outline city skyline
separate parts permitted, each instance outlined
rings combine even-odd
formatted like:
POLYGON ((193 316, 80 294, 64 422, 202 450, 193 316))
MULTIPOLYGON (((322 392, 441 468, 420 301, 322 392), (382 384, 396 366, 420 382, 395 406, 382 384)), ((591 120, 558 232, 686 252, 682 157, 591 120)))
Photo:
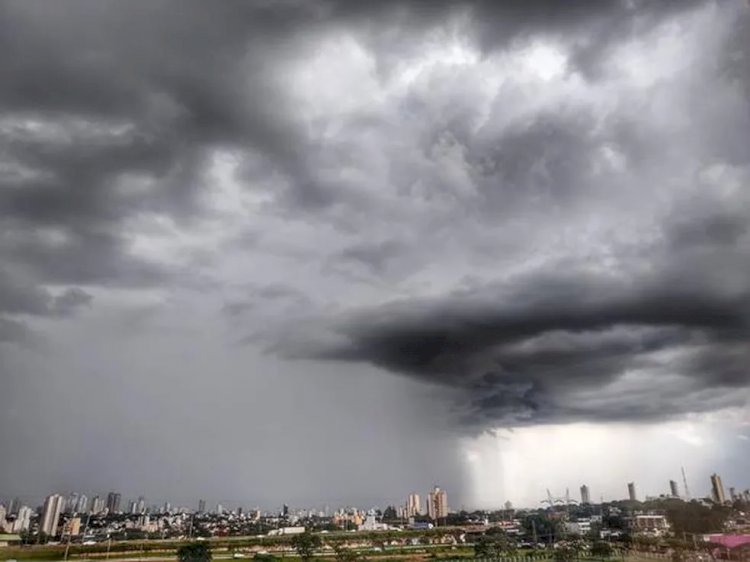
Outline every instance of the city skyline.
MULTIPOLYGON (((276 511, 284 516, 291 507, 283 501, 275 505, 261 505, 250 499, 232 498, 208 498, 204 496, 194 496, 176 499, 159 496, 149 499, 140 494, 127 500, 127 509, 121 509, 122 492, 108 491, 106 500, 95 493, 88 502, 88 495, 79 491, 71 491, 66 494, 59 491, 50 495, 32 496, 45 501, 52 497, 60 498, 60 513, 105 513, 126 513, 165 512, 171 508, 196 512, 216 512, 221 509, 252 508, 276 511), (213 505, 212 509, 206 509, 206 505, 213 505), (116 506, 113 511, 109 505, 116 506)), ((620 497, 616 496, 605 498, 601 495, 598 501, 591 501, 592 491, 586 483, 580 485, 580 502, 571 497, 570 492, 566 489, 566 497, 559 496, 560 501, 566 500, 583 505, 625 500, 646 501, 669 497, 692 501, 679 492, 679 486, 675 480, 669 480, 664 488, 638 498, 637 481, 626 482, 627 492, 620 497)), ((406 515, 427 514, 434 508, 434 494, 441 493, 441 510, 448 505, 441 486, 434 486, 423 495, 411 491, 402 501, 382 498, 373 502, 369 507, 385 507, 390 505, 403 510, 406 515)), ((720 475, 711 473, 705 493, 692 499, 709 499, 717 503, 725 503, 738 497, 750 496, 750 487, 741 483, 729 488, 730 492, 728 499, 720 475)), ((7 506, 3 503, 4 495, 0 493, 0 506, 6 507, 6 513, 14 514, 25 502, 17 496, 7 496, 7 506)), ((343 502, 337 505, 327 501, 317 506, 309 505, 296 505, 296 509, 323 507, 327 510, 332 506, 339 509, 354 506, 357 502, 343 502)), ((534 504, 514 506, 517 509, 532 509, 549 502, 541 498, 534 504)), ((476 509, 476 506, 462 506, 457 509, 476 509)), ((494 509, 502 509, 506 502, 496 505, 494 509)))
POLYGON ((0 67, 5 71, 0 101, 0 492, 11 497, 77 489, 120 511, 141 495, 163 503, 200 495, 210 508, 240 498, 268 506, 400 502, 416 489, 425 501, 435 482, 449 493, 450 506, 530 505, 589 485, 592 499, 620 497, 634 481, 639 499, 666 492, 683 464, 698 496, 713 472, 734 485, 750 471, 750 134, 750 7, 745 0, 464 0, 219 2, 167 0, 157 2, 8 0, 0 3, 0 67))

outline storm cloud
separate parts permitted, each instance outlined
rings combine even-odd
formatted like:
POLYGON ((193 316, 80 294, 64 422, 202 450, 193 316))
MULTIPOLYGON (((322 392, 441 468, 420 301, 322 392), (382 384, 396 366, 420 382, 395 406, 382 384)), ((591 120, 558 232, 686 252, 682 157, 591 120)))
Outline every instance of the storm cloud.
MULTIPOLYGON (((361 493, 372 499, 394 484, 396 498, 428 480, 462 488, 459 440, 490 429, 578 422, 649 424, 745 406, 750 395, 750 83, 749 10, 745 2, 634 0, 470 2, 416 1, 142 2, 11 0, 0 5, 0 372, 0 428, 3 448, 16 451, 0 491, 39 486, 77 487, 90 478, 106 488, 106 473, 135 489, 134 473, 152 490, 189 495, 210 470, 209 464, 191 463, 182 484, 133 460, 170 449, 177 464, 189 458, 195 440, 218 458, 228 445, 240 442, 239 458, 277 454, 288 473, 277 478, 253 466, 268 503, 279 497, 296 461, 291 453, 273 450, 279 432, 305 450, 313 476, 290 493, 308 500, 303 484, 350 498, 362 484, 356 477, 331 480, 325 460, 347 456, 352 476, 377 461, 366 445, 373 440, 402 463, 361 493), (222 439, 195 420, 217 410, 227 417, 222 439), (93 397, 88 409, 63 406, 57 397, 93 397), (54 433, 59 418, 78 429, 77 438, 54 433), (337 448, 324 432, 339 431, 348 445, 337 448), (102 425, 94 428, 84 412, 94 412, 102 425)), ((253 498, 246 475, 227 467, 210 490, 219 499, 232 487, 253 498)))

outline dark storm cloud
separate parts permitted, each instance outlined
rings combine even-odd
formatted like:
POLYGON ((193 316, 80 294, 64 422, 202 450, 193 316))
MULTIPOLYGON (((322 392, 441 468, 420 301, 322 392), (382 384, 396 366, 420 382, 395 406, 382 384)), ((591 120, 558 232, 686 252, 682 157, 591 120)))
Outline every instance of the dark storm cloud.
POLYGON ((456 389, 456 416, 469 427, 585 420, 624 420, 641 421, 744 404, 750 387, 750 283, 747 276, 750 266, 746 235, 750 221, 750 206, 738 198, 733 209, 722 214, 707 207, 705 216, 677 216, 664 226, 664 238, 649 273, 619 271, 591 272, 565 262, 493 285, 476 286, 439 297, 396 302, 358 312, 334 327, 334 334, 326 342, 305 337, 291 338, 277 347, 283 353, 351 362, 368 362, 390 371, 456 389))
POLYGON ((709 74, 673 85, 671 73, 639 93, 609 62, 616 47, 674 23, 680 28, 693 8, 714 3, 668 0, 357 2, 349 1, 143 2, 18 0, 0 3, 0 339, 3 354, 0 423, 9 435, 12 468, 0 474, 0 490, 25 485, 70 486, 117 479, 176 490, 214 478, 214 490, 256 485, 278 498, 294 485, 329 491, 389 488, 393 483, 457 473, 455 434, 423 385, 351 364, 366 363, 442 387, 435 394, 451 397, 462 429, 571 420, 651 419, 738 404, 747 393, 747 207, 735 194, 714 207, 714 194, 669 214, 657 248, 640 242, 609 248, 621 262, 608 274, 590 270, 557 241, 592 217, 619 225, 618 203, 602 204, 607 198, 638 202, 621 211, 638 219, 657 193, 669 202, 680 168, 692 162, 745 165, 745 116, 703 110, 735 81, 748 85, 747 44, 739 27, 716 60, 725 76, 709 74), (558 88, 506 63, 539 38, 560 44, 567 59, 563 74, 583 83, 536 108, 523 104, 558 88), (439 64, 419 71, 407 87, 390 82, 403 63, 418 70, 424 57, 455 40, 480 58, 478 65, 439 64), (696 127, 670 131, 676 120, 640 116, 661 84, 671 101, 696 127), (48 352, 24 354, 37 323, 58 342, 48 352), (205 419, 195 412, 223 412, 221 438, 201 441, 205 419), (219 458, 230 449, 239 461, 216 467, 194 460, 197 445, 219 458), (617 175, 593 169, 605 145, 623 162, 617 175), (356 43, 367 73, 339 84, 356 43), (214 163, 229 154, 237 167, 217 180, 214 163), (54 466, 33 456, 35 451, 62 450, 54 466), (378 95, 360 100, 359 82, 371 79, 378 95), (483 93, 485 79, 504 78, 496 93, 483 93), (591 99, 576 99, 582 88, 604 83, 591 99), (261 454, 279 460, 271 471, 255 461, 261 454), (384 468, 364 483, 357 476, 376 464, 384 468), (315 359, 295 368, 277 356, 315 359), (173 477, 177 465, 190 466, 185 481, 173 477), (238 222, 246 234, 225 244, 238 222), (329 459, 339 457, 344 470, 332 473, 329 459), (300 453, 308 460, 302 480, 297 469, 300 453), (274 358, 256 354, 270 340, 274 358), (332 57, 325 48, 340 41, 345 46, 332 57), (24 410, 40 413, 22 423, 17 415, 24 410), (333 331, 317 319, 334 315, 333 331), (472 279, 452 293, 455 278, 472 279), (295 82, 310 67, 312 79, 295 82), (229 337, 215 317, 229 322, 229 337))

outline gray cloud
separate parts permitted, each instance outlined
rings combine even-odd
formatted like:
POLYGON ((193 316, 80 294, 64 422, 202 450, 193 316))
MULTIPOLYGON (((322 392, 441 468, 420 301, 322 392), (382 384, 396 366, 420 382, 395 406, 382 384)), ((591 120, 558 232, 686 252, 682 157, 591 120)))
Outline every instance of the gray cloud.
POLYGON ((21 0, 0 4, 0 69, 6 79, 0 94, 0 367, 11 391, 0 393, 0 425, 17 451, 8 473, 33 485, 76 486, 87 477, 108 488, 103 473, 138 486, 133 475, 177 494, 204 484, 213 467, 193 460, 196 445, 217 459, 231 446, 248 467, 259 454, 280 459, 275 474, 222 472, 211 486, 217 496, 258 481, 270 502, 295 475, 294 446, 303 449, 311 476, 292 492, 302 499, 305 486, 351 497, 362 484, 358 474, 379 462, 372 443, 387 451, 384 471, 363 492, 375 497, 398 480, 396 495, 444 476, 457 491, 462 487, 456 436, 495 426, 572 421, 652 420, 744 404, 748 385, 748 216, 748 16, 743 2, 617 0, 502 2, 257 2, 249 3, 72 1, 61 4, 21 0), (23 444, 46 434, 36 448, 55 452, 61 470, 31 474, 24 468, 49 466, 23 444), (207 436, 195 411, 222 412, 227 440, 207 436), (160 478, 139 448, 190 468, 178 484, 169 465, 160 478), (39 355, 23 351, 35 330, 51 342, 39 355), (330 476, 329 459, 347 457, 348 477, 330 476), (551 79, 543 76, 547 57, 561 57, 551 79), (20 411, 50 412, 23 424, 20 411), (99 413, 103 424, 94 428, 82 411, 99 413), (56 433, 59 418, 76 430, 56 433), (93 402, 80 409, 82 392, 93 402), (290 451, 274 448, 283 437, 290 451))

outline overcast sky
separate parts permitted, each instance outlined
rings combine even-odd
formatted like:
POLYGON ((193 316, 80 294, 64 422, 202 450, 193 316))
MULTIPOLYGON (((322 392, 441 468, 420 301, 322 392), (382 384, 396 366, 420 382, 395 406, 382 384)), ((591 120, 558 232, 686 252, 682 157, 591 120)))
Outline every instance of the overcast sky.
POLYGON ((750 488, 750 81, 750 6, 744 1, 633 0, 444 2, 299 0, 224 2, 7 0, 0 5, 0 499, 20 494, 31 502, 51 492, 107 493, 194 505, 200 497, 233 505, 386 505, 437 484, 447 488, 451 508, 538 504, 549 487, 557 496, 588 482, 593 498, 620 499, 634 480, 641 496, 664 493, 685 465, 694 495, 707 494, 709 473, 720 472, 727 486, 750 488))

